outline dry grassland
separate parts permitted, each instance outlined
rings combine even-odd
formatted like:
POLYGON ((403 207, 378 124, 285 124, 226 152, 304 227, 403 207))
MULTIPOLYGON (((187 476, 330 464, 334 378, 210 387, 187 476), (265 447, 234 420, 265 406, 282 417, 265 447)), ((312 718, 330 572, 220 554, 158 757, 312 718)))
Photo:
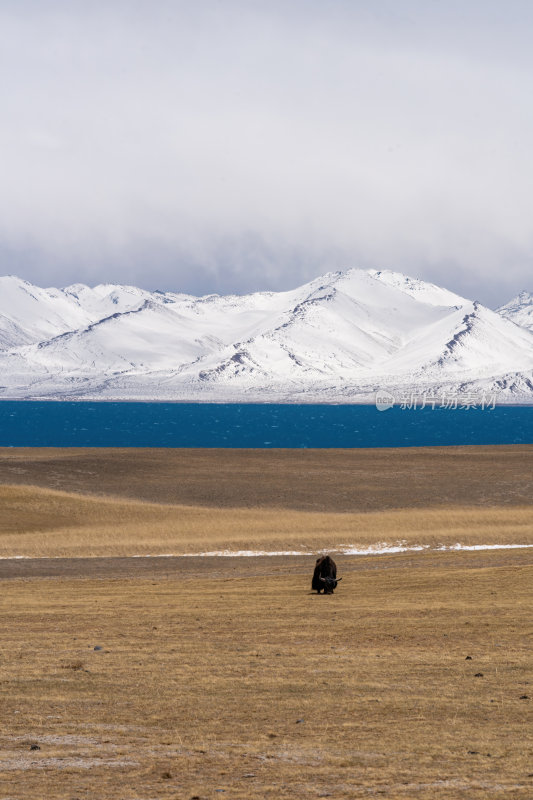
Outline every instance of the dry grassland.
POLYGON ((512 506, 533 505, 533 445, 356 449, 350 450, 285 450, 105 448, 0 448, 0 484, 24 484, 70 492, 137 499, 152 502, 216 508, 266 508, 329 512, 377 511, 400 508, 425 508, 429 506, 512 506))
POLYGON ((0 556, 64 557, 119 556, 146 554, 177 554, 227 550, 302 550, 312 552, 323 548, 335 549, 340 545, 359 545, 363 547, 381 542, 394 543, 402 540, 411 545, 525 543, 533 544, 533 507, 441 508, 352 513, 308 512, 285 509, 238 509, 162 505, 109 498, 86 497, 43 489, 19 486, 0 486, 0 556))
POLYGON ((384 557, 337 557, 343 580, 333 597, 309 592, 313 557, 265 558, 116 559, 127 555, 232 550, 316 550, 403 540, 410 544, 533 544, 533 446, 513 448, 423 448, 419 450, 297 452, 0 450, 0 559, 21 555, 52 560, 0 561, 0 800, 152 800, 385 797, 389 800, 526 799, 533 798, 533 725, 532 606, 533 550, 410 553, 384 557))
POLYGON ((352 571, 357 559, 342 559, 343 581, 334 597, 310 594, 308 565, 295 567, 293 576, 251 576, 246 580, 213 577, 159 581, 13 580, 4 582, 0 602, 0 692, 2 716, 0 735, 0 797, 19 800, 88 798, 102 800, 149 800, 153 798, 345 798, 374 797, 449 800, 460 798, 532 798, 533 792, 532 564, 527 551, 513 553, 509 567, 491 567, 492 554, 484 554, 485 568, 474 568, 479 553, 455 554, 455 568, 427 567, 421 554, 416 569, 404 568, 404 556, 395 556, 397 568, 381 571, 371 568, 352 571))

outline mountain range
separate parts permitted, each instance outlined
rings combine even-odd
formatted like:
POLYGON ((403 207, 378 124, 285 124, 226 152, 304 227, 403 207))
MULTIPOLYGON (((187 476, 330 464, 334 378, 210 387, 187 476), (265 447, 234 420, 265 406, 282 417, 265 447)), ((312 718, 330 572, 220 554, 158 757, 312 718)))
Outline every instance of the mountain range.
POLYGON ((329 273, 291 291, 226 296, 210 295, 199 297, 178 293, 145 290, 131 286, 77 284, 60 289, 39 287, 13 276, 0 277, 0 399, 71 399, 290 402, 373 402, 376 391, 387 391, 396 398, 414 393, 469 395, 483 393, 495 395, 498 402, 533 403, 533 295, 525 291, 495 311, 441 287, 391 271, 353 269, 329 273))

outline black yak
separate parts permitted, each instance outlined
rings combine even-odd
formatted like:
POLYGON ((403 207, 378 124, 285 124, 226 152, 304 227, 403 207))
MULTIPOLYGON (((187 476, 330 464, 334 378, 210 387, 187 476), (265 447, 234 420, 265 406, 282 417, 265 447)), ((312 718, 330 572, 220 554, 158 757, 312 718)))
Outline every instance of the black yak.
POLYGON ((328 554, 317 558, 312 581, 312 589, 319 593, 323 590, 325 594, 332 594, 338 583, 342 578, 337 579, 336 574, 336 564, 328 554))

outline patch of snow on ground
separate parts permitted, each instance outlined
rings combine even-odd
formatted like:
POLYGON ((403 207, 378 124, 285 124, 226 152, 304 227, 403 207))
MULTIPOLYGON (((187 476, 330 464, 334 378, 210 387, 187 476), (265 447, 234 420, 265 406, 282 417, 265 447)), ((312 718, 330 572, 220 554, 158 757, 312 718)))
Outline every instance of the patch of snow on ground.
MULTIPOLYGON (((82 558, 176 558, 209 557, 264 557, 287 556, 311 556, 317 553, 326 553, 330 552, 340 555, 357 555, 366 556, 423 551, 433 552, 456 551, 480 551, 533 548, 533 544, 492 544, 466 545, 459 543, 451 545, 440 545, 436 547, 427 544, 411 545, 401 542, 396 544, 379 543, 363 547, 358 547, 351 545, 342 545, 318 551, 301 550, 275 551, 249 550, 239 550, 235 551, 227 550, 210 551, 187 553, 171 553, 137 554, 130 556, 91 556, 82 558)), ((0 556, 0 560, 19 560, 23 559, 48 560, 69 559, 69 556, 55 556, 57 557, 16 555, 17 556, 0 556)))

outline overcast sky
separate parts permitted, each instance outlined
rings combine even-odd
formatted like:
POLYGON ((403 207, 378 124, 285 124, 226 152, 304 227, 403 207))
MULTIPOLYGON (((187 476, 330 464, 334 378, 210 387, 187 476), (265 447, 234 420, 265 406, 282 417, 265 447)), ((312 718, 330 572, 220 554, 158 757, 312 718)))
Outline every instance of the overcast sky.
POLYGON ((494 307, 533 282, 533 2, 525 0, 89 0, 0 0, 0 274, 14 273, 41 285, 116 282, 196 293, 291 288, 326 271, 354 267, 392 268, 436 282, 494 307))

